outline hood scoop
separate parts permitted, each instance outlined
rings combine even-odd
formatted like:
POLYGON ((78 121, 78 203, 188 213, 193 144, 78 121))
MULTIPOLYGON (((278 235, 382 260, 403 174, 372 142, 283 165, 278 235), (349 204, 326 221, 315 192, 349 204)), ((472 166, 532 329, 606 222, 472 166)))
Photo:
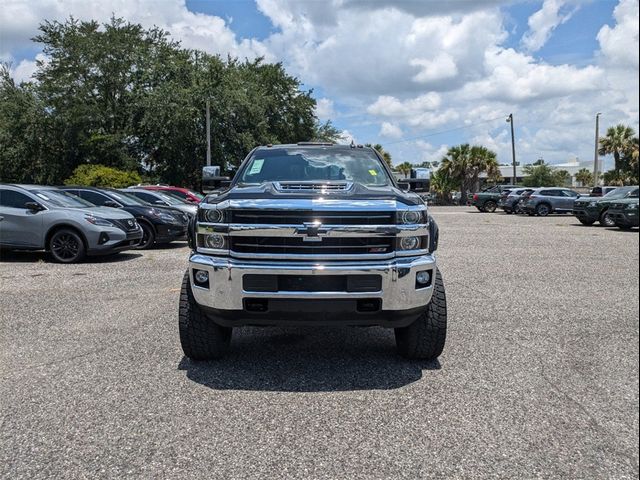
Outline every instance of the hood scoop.
POLYGON ((317 193, 328 194, 336 192, 345 192, 351 190, 353 187, 353 182, 345 182, 339 181, 335 182, 329 181, 313 181, 289 182, 273 182, 274 187, 278 192, 297 193, 317 193))

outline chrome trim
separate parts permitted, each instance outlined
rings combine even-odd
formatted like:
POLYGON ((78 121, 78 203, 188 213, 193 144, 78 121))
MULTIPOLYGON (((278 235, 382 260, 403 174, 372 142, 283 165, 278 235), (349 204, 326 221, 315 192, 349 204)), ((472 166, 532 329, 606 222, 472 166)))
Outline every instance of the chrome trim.
POLYGON ((203 203, 199 204, 199 208, 208 209, 216 208, 221 209, 273 209, 311 211, 348 211, 352 212, 375 211, 384 211, 395 212, 399 210, 427 210, 427 205, 409 205, 393 200, 372 200, 338 199, 318 197, 311 199, 304 198, 294 199, 288 198, 278 199, 270 198, 266 199, 262 198, 258 199, 228 199, 215 204, 209 204, 203 203))
POLYGON ((415 289, 415 273, 422 270, 436 270, 436 258, 430 254, 408 258, 398 258, 389 260, 365 261, 364 256, 358 256, 360 261, 354 262, 350 261, 315 263, 245 261, 197 254, 193 254, 189 260, 189 274, 191 278, 194 297, 198 304, 224 310, 243 310, 243 298, 248 297, 306 299, 375 298, 382 298, 382 310, 406 310, 427 305, 431 300, 433 286, 415 289), (341 274, 345 275, 371 273, 382 275, 382 289, 378 292, 355 293, 341 292, 299 292, 295 291, 277 292, 245 292, 242 287, 242 275, 251 273, 264 274, 329 275, 341 274), (193 287, 193 268, 209 271, 210 289, 193 287))
MULTIPOLYGON (((419 236, 428 235, 429 231, 428 224, 398 225, 332 225, 322 224, 322 228, 328 230, 325 237, 347 237, 370 236, 419 236)), ((290 237, 295 235, 297 230, 304 224, 287 225, 271 224, 253 224, 249 225, 239 224, 214 224, 202 222, 197 223, 197 234, 209 234, 213 233, 228 234, 232 236, 255 236, 278 237, 290 237)))

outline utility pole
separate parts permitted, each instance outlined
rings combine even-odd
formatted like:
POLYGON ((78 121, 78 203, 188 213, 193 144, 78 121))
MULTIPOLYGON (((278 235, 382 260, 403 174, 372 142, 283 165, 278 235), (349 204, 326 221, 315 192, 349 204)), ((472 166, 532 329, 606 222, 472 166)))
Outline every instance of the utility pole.
POLYGON ((595 119, 595 137, 594 160, 594 171, 593 175, 594 187, 598 186, 599 168, 599 118, 602 113, 597 113, 595 119))
POLYGON ((207 144, 206 165, 211 167, 211 143, 210 120, 210 101, 208 98, 206 101, 206 126, 207 144))
POLYGON ((512 162, 513 170, 512 185, 516 185, 517 180, 516 165, 515 141, 514 131, 513 114, 511 113, 508 117, 506 121, 510 124, 511 133, 512 151, 512 162))

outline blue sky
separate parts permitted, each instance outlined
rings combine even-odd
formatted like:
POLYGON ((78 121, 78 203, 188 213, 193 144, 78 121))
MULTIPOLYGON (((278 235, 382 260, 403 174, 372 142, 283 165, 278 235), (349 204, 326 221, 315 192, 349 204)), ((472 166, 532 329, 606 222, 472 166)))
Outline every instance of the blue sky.
POLYGON ((400 0, 186 0, 88 0, 81 2, 22 1, 8 0, 0 13, 0 59, 11 62, 15 79, 26 80, 33 73, 40 48, 29 41, 43 19, 63 19, 72 14, 79 19, 107 20, 111 14, 148 26, 160 25, 186 46, 219 54, 279 61, 309 89, 313 89, 320 119, 330 119, 344 134, 344 141, 381 143, 392 153, 395 163, 438 160, 449 146, 465 142, 483 144, 496 151, 500 162, 510 163, 510 138, 506 115, 515 114, 517 159, 526 164, 541 157, 552 163, 593 160, 594 113, 602 112, 602 127, 624 122, 638 129, 638 0, 476 0, 432 1, 400 0))

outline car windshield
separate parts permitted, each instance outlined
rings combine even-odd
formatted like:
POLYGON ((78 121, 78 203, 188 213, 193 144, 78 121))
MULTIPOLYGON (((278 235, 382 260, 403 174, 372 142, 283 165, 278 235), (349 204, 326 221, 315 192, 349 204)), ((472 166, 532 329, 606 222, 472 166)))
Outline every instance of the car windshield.
POLYGON ((85 208, 96 207, 93 204, 77 196, 61 190, 46 189, 42 190, 36 190, 31 193, 33 193, 47 204, 54 207, 73 208, 85 208))
POLYGON ((156 196, 160 199, 161 199, 170 205, 183 205, 185 202, 179 198, 170 194, 162 193, 158 192, 154 192, 156 196))
POLYGON ((638 188, 639 187, 621 187, 613 190, 608 193, 603 197, 601 198, 606 199, 620 199, 626 197, 629 193, 638 188))
POLYGON ((123 205, 128 206, 147 206, 150 204, 138 198, 133 195, 122 192, 118 192, 108 191, 109 195, 117 201, 123 205))
POLYGON ((279 181, 348 181, 368 185, 375 185, 380 186, 389 184, 388 174, 378 158, 372 151, 360 149, 348 149, 336 150, 333 146, 321 149, 297 148, 279 148, 259 150, 251 157, 242 172, 239 182, 245 184, 250 184, 279 181))

